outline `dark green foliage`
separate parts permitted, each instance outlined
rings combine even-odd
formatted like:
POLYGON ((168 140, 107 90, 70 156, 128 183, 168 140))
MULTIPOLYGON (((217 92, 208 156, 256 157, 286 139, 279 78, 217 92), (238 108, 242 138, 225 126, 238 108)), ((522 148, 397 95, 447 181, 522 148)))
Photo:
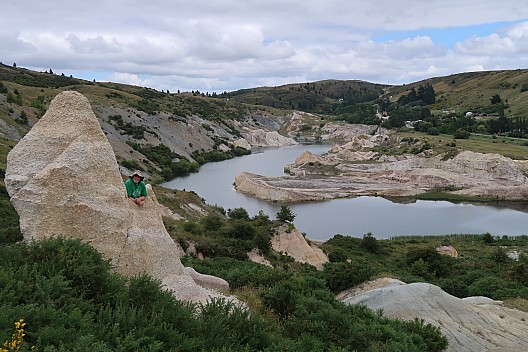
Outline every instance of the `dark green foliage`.
POLYGON ((377 116, 376 118, 376 107, 374 104, 366 103, 360 104, 354 104, 336 108, 336 119, 345 121, 352 124, 358 124, 377 125, 381 122, 377 116))
POLYGON ((507 277, 512 280, 519 283, 525 287, 528 287, 528 264, 525 263, 521 263, 514 266, 510 269, 509 269, 507 273, 507 277))
POLYGON ((453 133, 453 137, 456 139, 468 139, 470 135, 470 134, 467 130, 459 129, 453 133))
POLYGON ((51 239, 32 244, 2 245, 2 260, 0 269, 0 339, 5 340, 11 335, 13 322, 24 319, 27 324, 25 343, 37 346, 38 350, 55 351, 136 351, 140 350, 159 351, 208 351, 212 349, 238 351, 251 351, 264 350, 277 340, 277 327, 261 317, 231 303, 220 300, 215 300, 198 308, 192 305, 175 300, 171 293, 160 290, 160 283, 146 276, 133 277, 127 286, 124 279, 108 272, 109 266, 94 249, 77 241, 58 239, 51 239))
POLYGON ((136 107, 138 110, 143 111, 150 115, 152 115, 156 113, 156 111, 160 110, 160 105, 155 100, 149 99, 141 99, 141 100, 129 103, 131 104, 129 105, 136 107))
POLYGON ((38 96, 31 101, 30 106, 36 109, 37 111, 37 116, 42 117, 46 111, 45 101, 45 97, 43 96, 38 96))
POLYGON ((0 244, 5 243, 15 243, 23 239, 19 226, 19 217, 10 201, 9 196, 6 189, 4 185, 0 185, 0 244))
POLYGON ((398 100, 398 104, 404 105, 415 102, 420 102, 426 105, 434 104, 436 100, 435 92, 431 84, 427 84, 424 86, 420 85, 417 92, 413 86, 407 95, 402 95, 398 100))
POLYGON ((200 221, 203 227, 207 230, 214 231, 219 230, 222 226, 225 220, 225 217, 215 212, 216 213, 211 213, 203 217, 200 221))
POLYGON ((243 220, 234 220, 236 221, 231 221, 225 231, 227 236, 230 237, 245 240, 249 240, 253 239, 256 232, 255 228, 251 222, 243 220))
POLYGON ((128 168, 130 170, 138 170, 143 171, 137 160, 133 160, 133 159, 131 160, 125 160, 121 161, 121 165, 124 167, 128 168))
POLYGON ((494 240, 493 236, 489 233, 486 233, 482 235, 482 241, 487 244, 491 244, 495 241, 494 240))
POLYGON ((299 338, 303 339, 295 344, 285 340, 284 345, 297 346, 302 341, 304 350, 314 350, 304 344, 308 341, 318 350, 337 350, 341 348, 345 350, 372 351, 376 350, 385 351, 402 350, 415 351, 443 351, 447 346, 447 339, 441 336, 438 328, 425 323, 421 320, 416 320, 412 322, 392 321, 377 315, 363 306, 347 306, 335 300, 333 295, 326 289, 323 281, 315 277, 305 275, 301 277, 295 276, 274 286, 270 290, 263 292, 262 297, 263 304, 277 314, 289 339, 299 338))
POLYGON ((268 351, 341 351, 350 350, 373 351, 442 351, 448 344, 438 329, 419 320, 409 322, 387 319, 361 306, 347 306, 337 301, 327 287, 321 273, 307 267, 294 271, 267 267, 250 262, 226 258, 215 258, 208 260, 195 260, 184 258, 183 263, 195 267, 198 271, 228 279, 232 288, 251 287, 259 290, 266 312, 250 311, 222 300, 214 300, 200 307, 175 300, 171 293, 161 290, 161 283, 144 275, 127 280, 109 272, 109 264, 91 247, 77 241, 58 238, 27 244, 1 244, 0 284, 0 338, 7 338, 11 332, 13 322, 23 317, 28 324, 26 342, 40 350, 91 351, 268 351))
POLYGON ((185 257, 181 260, 184 265, 191 266, 201 273, 218 276, 228 281, 232 289, 236 289, 242 287, 271 287, 276 284, 283 281, 287 281, 292 274, 280 269, 267 267, 259 264, 247 261, 240 261, 232 258, 222 257, 217 257, 206 260, 201 260, 185 257))
POLYGON ((515 283, 504 278, 493 276, 484 276, 477 279, 469 285, 468 292, 470 296, 476 296, 480 295, 492 298, 493 299, 503 300, 507 298, 521 296, 527 297, 528 290, 524 289, 521 284, 515 283))
POLYGON ((440 133, 438 129, 439 128, 433 127, 431 127, 427 129, 427 134, 430 135, 439 135, 440 133))
POLYGON ((501 103, 502 101, 502 100, 499 94, 497 94, 493 95, 490 99, 490 102, 492 105, 501 103))
POLYGON ((227 213, 227 214, 230 219, 237 220, 250 220, 248 212, 243 208, 235 208, 233 209, 229 209, 227 213))
POLYGON ((323 274, 328 286, 331 291, 336 293, 359 284, 363 282, 368 281, 375 271, 366 261, 362 260, 354 259, 354 261, 348 262, 330 262, 325 264, 323 274))
POLYGON ((271 240, 272 236, 272 232, 266 227, 260 226, 258 227, 257 227, 255 232, 254 241, 255 247, 256 247, 264 254, 269 254, 272 248, 271 240))
POLYGON ((278 221, 285 222, 293 222, 296 216, 287 205, 282 205, 278 213, 277 211, 276 217, 278 221))
POLYGON ((423 267, 425 272, 421 274, 428 274, 437 277, 445 277, 450 274, 454 259, 450 257, 441 255, 433 248, 416 248, 407 252, 405 259, 405 265, 411 267, 415 264, 415 269, 420 271, 423 267))
POLYGON ((21 123, 19 124, 27 125, 28 123, 28 119, 27 115, 25 111, 21 111, 20 114, 19 119, 17 119, 17 122, 21 123))
POLYGON ((190 162, 187 158, 181 156, 173 151, 163 143, 156 146, 152 145, 141 145, 137 143, 127 142, 133 149, 138 151, 147 157, 152 162, 158 166, 163 170, 162 175, 165 180, 170 180, 176 177, 187 175, 190 173, 198 171, 199 167, 198 163, 194 162, 190 162))
POLYGON ((217 162, 232 159, 233 157, 247 155, 251 154, 251 151, 243 148, 238 147, 234 147, 229 151, 225 151, 215 150, 204 152, 200 152, 196 151, 192 153, 194 159, 198 161, 199 164, 204 164, 208 162, 217 162))
POLYGON ((372 233, 369 232, 363 236, 362 240, 360 244, 360 247, 366 249, 367 251, 371 253, 375 253, 379 252, 380 248, 380 244, 379 243, 372 233))

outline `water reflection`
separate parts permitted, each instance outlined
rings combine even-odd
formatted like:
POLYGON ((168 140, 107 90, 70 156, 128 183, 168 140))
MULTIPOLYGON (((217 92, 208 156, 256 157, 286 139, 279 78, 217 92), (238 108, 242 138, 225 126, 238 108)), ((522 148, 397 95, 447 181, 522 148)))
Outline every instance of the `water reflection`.
MULTIPOLYGON (((289 205, 296 216, 295 225, 311 239, 325 240, 338 233, 361 238, 365 233, 370 232, 380 239, 400 235, 437 235, 457 233, 482 233, 489 232, 494 235, 517 235, 528 234, 528 202, 502 202, 481 204, 453 203, 442 201, 427 201, 407 199, 399 199, 397 203, 380 197, 360 197, 351 199, 340 199, 328 201, 299 203, 289 205)), ((258 153, 217 163, 203 165, 199 173, 167 182, 163 186, 170 188, 192 190, 196 192, 210 204, 218 204, 226 209, 238 207, 245 207, 252 216, 262 210, 273 219, 281 205, 260 200, 234 190, 233 183, 235 176, 244 171, 270 176, 282 176, 284 164, 291 163, 306 150, 319 155, 328 151, 332 145, 317 144, 263 149, 258 153)))

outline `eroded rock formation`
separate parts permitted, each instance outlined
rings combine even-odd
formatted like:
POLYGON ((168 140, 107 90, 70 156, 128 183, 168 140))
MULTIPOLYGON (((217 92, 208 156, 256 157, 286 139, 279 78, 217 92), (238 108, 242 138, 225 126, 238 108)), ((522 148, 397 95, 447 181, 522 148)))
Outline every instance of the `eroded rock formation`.
POLYGON ((242 133, 245 139, 251 146, 258 147, 279 146, 283 146, 294 145, 298 144, 293 138, 287 137, 281 135, 276 131, 266 131, 262 129, 257 129, 242 133))
POLYGON ((387 135, 356 136, 348 143, 343 146, 337 146, 323 156, 316 156, 306 152, 293 163, 284 168, 292 176, 276 177, 268 177, 246 173, 237 176, 235 180, 235 189, 267 200, 292 202, 367 195, 388 196, 412 196, 436 189, 450 190, 456 194, 506 200, 528 200, 528 181, 525 162, 513 160, 498 154, 485 154, 468 151, 461 151, 455 155, 433 155, 427 151, 421 154, 385 155, 377 152, 372 149, 389 141, 387 135))
POLYGON ((321 270, 324 264, 328 262, 328 258, 321 248, 314 244, 309 244, 302 234, 300 233, 298 229, 293 229, 287 233, 286 226, 279 228, 271 242, 273 250, 280 253, 284 253, 288 255, 298 262, 309 264, 321 270))
MULTIPOLYGON (((220 295, 198 285, 181 263, 177 251, 177 247, 164 227, 155 196, 151 189, 145 206, 139 207, 127 199, 125 187, 112 149, 97 120, 87 99, 78 92, 68 91, 60 94, 52 101, 47 112, 8 155, 5 182, 12 201, 20 217, 20 227, 26 241, 58 236, 79 239, 92 245, 110 259, 116 270, 127 276, 146 273, 158 279, 180 299, 202 302, 213 296, 220 295)), ((226 283, 221 283, 218 287, 225 290, 226 283)))
POLYGON ((389 317, 407 320, 412 320, 416 317, 422 318, 428 323, 438 326, 449 341, 448 352, 513 351, 528 351, 528 339, 526 322, 528 318, 528 313, 517 310, 507 308, 499 301, 495 301, 485 297, 470 297, 461 299, 448 294, 436 286, 425 283, 418 283, 406 284, 398 280, 383 278, 366 283, 357 288, 340 293, 337 298, 347 304, 363 304, 373 310, 382 309, 384 314, 389 317))

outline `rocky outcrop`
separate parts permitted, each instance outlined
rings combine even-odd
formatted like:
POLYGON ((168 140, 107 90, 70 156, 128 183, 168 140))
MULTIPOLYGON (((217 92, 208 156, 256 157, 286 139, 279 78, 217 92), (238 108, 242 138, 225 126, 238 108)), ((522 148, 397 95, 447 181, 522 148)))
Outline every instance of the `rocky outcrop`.
POLYGON ((52 101, 47 112, 8 155, 5 182, 12 201, 20 217, 20 227, 26 241, 42 239, 54 236, 63 236, 88 242, 110 259, 116 271, 128 276, 146 273, 162 281, 165 287, 173 291, 177 298, 202 302, 218 294, 199 286, 185 270, 177 254, 177 246, 165 230, 155 195, 151 189, 145 205, 140 207, 127 199, 126 192, 113 151, 98 122, 87 99, 79 93, 68 91, 60 94, 52 101))
POLYGON ((292 138, 280 135, 277 131, 266 131, 262 129, 255 129, 257 130, 252 130, 242 133, 245 139, 251 146, 256 147, 281 146, 286 146, 299 144, 292 138))
POLYGON ((267 177, 244 173, 235 178, 235 189, 267 200, 293 202, 367 195, 384 196, 412 196, 436 189, 449 190, 456 194, 504 200, 528 200, 528 182, 525 163, 516 161, 498 154, 485 154, 468 151, 461 151, 456 156, 432 155, 426 152, 416 155, 411 154, 399 155, 382 155, 372 150, 373 146, 380 145, 389 141, 385 135, 354 137, 352 141, 340 147, 335 147, 328 153, 323 156, 317 156, 306 153, 300 156, 294 163, 284 168, 292 176, 278 177, 267 177))
POLYGON ((247 150, 251 150, 252 147, 251 146, 247 140, 243 138, 240 138, 233 141, 233 145, 236 147, 239 147, 247 150))
POLYGON ((438 326, 449 342, 447 351, 451 352, 510 351, 528 351, 528 339, 526 323, 528 319, 528 313, 508 308, 502 305, 501 301, 495 301, 485 297, 472 297, 461 299, 448 294, 436 286, 425 283, 418 283, 406 284, 398 280, 383 278, 365 284, 357 288, 340 293, 337 298, 347 304, 362 304, 373 310, 382 309, 385 316, 407 320, 412 320, 416 317, 422 318, 428 323, 438 326))
POLYGON ((333 122, 331 122, 324 125, 321 129, 321 140, 341 140, 343 141, 350 140, 360 135, 369 135, 377 130, 378 126, 372 125, 356 124, 352 124, 333 122))
POLYGON ((314 244, 309 244, 302 234, 300 233, 298 229, 293 229, 289 232, 285 231, 288 227, 284 226, 279 229, 271 241, 273 250, 279 253, 283 253, 293 258, 297 262, 310 264, 320 270, 322 270, 323 265, 328 262, 328 258, 321 248, 314 244))

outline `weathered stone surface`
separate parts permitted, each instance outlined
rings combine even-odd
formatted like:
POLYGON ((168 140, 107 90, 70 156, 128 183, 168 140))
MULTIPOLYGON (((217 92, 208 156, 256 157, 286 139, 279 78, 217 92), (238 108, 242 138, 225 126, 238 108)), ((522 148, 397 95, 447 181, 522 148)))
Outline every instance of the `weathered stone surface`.
POLYGON ((326 124, 325 124, 321 130, 321 136, 322 140, 350 140, 359 135, 369 135, 379 127, 373 125, 353 124, 342 123, 336 122, 331 122, 326 124))
POLYGON ((40 120, 13 149, 8 155, 5 182, 12 201, 20 217, 20 227, 26 241, 58 236, 79 239, 92 245, 109 258, 117 271, 127 276, 146 273, 158 279, 179 298, 203 301, 216 294, 197 285, 185 271, 177 253, 177 247, 166 231, 159 210, 159 204, 151 188, 145 206, 139 207, 127 199, 125 187, 111 146, 103 133, 87 99, 79 93, 68 91, 60 94, 52 101, 47 112, 40 120))
POLYGON ((237 147, 243 148, 247 150, 251 150, 251 146, 246 139, 242 138, 240 138, 235 140, 234 139, 233 144, 236 148, 237 147))
POLYGON ((293 202, 313 200, 321 200, 345 197, 374 195, 379 196, 411 196, 423 193, 433 189, 455 189, 451 193, 473 196, 506 200, 528 200, 528 179, 526 175, 526 163, 513 160, 498 154, 485 154, 468 151, 462 151, 455 156, 450 158, 442 154, 434 156, 424 153, 416 155, 385 156, 368 149, 386 142, 388 137, 382 135, 353 137, 352 141, 340 147, 335 147, 328 153, 322 156, 317 156, 306 153, 297 159, 295 163, 285 167, 291 176, 277 177, 267 177, 246 173, 237 176, 235 180, 235 189, 267 200, 293 202))
POLYGON ((294 145, 298 144, 293 138, 285 137, 281 135, 276 131, 266 131, 262 129, 257 129, 242 133, 244 137, 251 146, 261 147, 276 146, 283 146, 294 145))
POLYGON ((457 251, 453 246, 449 245, 450 246, 442 246, 436 247, 436 251, 440 254, 445 255, 456 258, 458 258, 459 255, 457 251))
POLYGON ((338 299, 347 304, 363 304, 373 310, 382 309, 384 314, 390 317, 411 320, 418 316, 427 322, 440 327, 441 331, 449 340, 448 352, 512 351, 528 351, 528 342, 527 327, 528 313, 504 307, 500 301, 496 301, 483 297, 475 297, 462 299, 449 295, 438 287, 430 284, 420 283, 406 284, 397 280, 383 278, 338 295, 338 299))
POLYGON ((279 228, 279 229, 271 241, 273 250, 280 253, 284 253, 292 257, 296 261, 302 263, 306 263, 316 267, 317 269, 322 270, 323 265, 328 262, 328 257, 317 245, 308 243, 304 237, 299 231, 298 229, 293 229, 288 233, 286 230, 286 226, 279 228))

